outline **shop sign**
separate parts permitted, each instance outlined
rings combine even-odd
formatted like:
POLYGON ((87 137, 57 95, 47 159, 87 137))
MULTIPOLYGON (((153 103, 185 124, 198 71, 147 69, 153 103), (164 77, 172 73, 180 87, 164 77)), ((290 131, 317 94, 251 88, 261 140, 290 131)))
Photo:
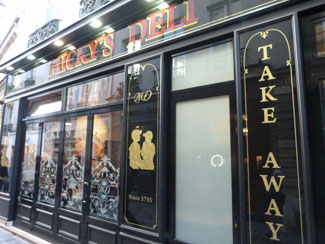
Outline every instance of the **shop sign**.
POLYGON ((259 8, 266 5, 284 1, 280 0, 263 0, 256 3, 255 1, 242 5, 241 1, 225 4, 219 1, 195 0, 186 0, 182 2, 176 1, 170 1, 170 6, 164 9, 149 14, 146 18, 140 19, 130 24, 125 28, 108 33, 104 32, 95 38, 74 50, 64 52, 51 61, 49 77, 50 79, 62 74, 96 63, 99 61, 115 58, 125 54, 134 52, 146 47, 174 37, 182 35, 192 30, 196 30, 227 19, 259 8), (243 8, 241 12, 237 10, 243 8), (234 11, 234 15, 229 13, 234 11))
POLYGON ((160 59, 156 58, 145 62, 133 64, 128 66, 127 93, 126 137, 126 150, 125 154, 126 164, 125 205, 124 212, 124 220, 127 224, 157 232, 158 224, 158 184, 159 162, 159 118, 160 108, 159 104, 160 94, 160 59))
POLYGON ((304 243, 303 232, 304 232, 302 206, 303 197, 301 191, 301 184, 298 140, 297 136, 295 82, 293 71, 294 59, 292 51, 292 34, 290 21, 285 21, 277 24, 241 34, 241 47, 244 51, 242 64, 243 72, 244 106, 244 134, 246 141, 246 154, 245 161, 247 169, 247 187, 248 209, 249 239, 251 243, 304 243))

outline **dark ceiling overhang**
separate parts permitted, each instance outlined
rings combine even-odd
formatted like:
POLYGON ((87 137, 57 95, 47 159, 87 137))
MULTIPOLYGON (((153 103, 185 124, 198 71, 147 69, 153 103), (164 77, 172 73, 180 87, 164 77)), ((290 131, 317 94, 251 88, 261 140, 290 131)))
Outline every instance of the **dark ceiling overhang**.
POLYGON ((95 29, 89 25, 92 20, 98 18, 106 25, 108 24, 114 27, 114 29, 131 22, 137 17, 137 19, 145 17, 148 12, 164 0, 154 0, 149 2, 146 0, 117 0, 107 5, 106 5, 69 26, 51 36, 47 39, 41 42, 21 53, 19 55, 0 65, 0 73, 9 74, 16 72, 16 70, 21 69, 28 70, 34 67, 34 64, 39 62, 40 59, 44 58, 48 60, 56 58, 58 54, 70 44, 77 45, 80 40, 84 40, 100 33, 101 29, 95 29), (54 46, 53 43, 58 39, 64 40, 65 46, 59 47, 54 46), (37 60, 31 61, 26 58, 30 55, 34 55, 37 60), (10 66, 14 67, 14 71, 8 71, 6 68, 10 66))

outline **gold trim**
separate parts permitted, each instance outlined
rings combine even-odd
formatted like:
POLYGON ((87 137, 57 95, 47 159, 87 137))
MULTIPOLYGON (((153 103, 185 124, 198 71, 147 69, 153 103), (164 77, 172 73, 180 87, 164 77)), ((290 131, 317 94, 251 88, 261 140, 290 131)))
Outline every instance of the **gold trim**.
MULTIPOLYGON (((296 113, 295 105, 294 88, 293 79, 292 58, 291 51, 289 42, 285 34, 281 30, 277 29, 268 29, 264 32, 258 32, 251 36, 247 42, 245 47, 243 61, 244 78, 245 96, 245 114, 247 118, 247 103, 246 80, 246 75, 248 74, 248 70, 246 67, 246 54, 248 46, 252 39, 259 35, 261 38, 266 39, 271 31, 279 32, 284 38, 286 42, 288 50, 289 60, 286 61, 286 65, 290 67, 290 77, 291 85, 292 99, 294 126, 296 155, 297 175, 298 190, 299 202, 300 218, 301 236, 301 240, 302 244, 304 243, 304 232, 303 228, 302 209, 301 189, 300 182, 300 174, 299 172, 300 168, 297 137, 296 113)), ((252 239, 251 216, 251 210, 250 187, 249 161, 248 133, 247 131, 246 139, 247 161, 247 166, 248 188, 248 193, 249 215, 249 233, 250 243, 252 243, 252 239)), ((246 128, 248 128, 248 117, 245 121, 246 128)))
MULTIPOLYGON (((126 222, 126 223, 151 230, 155 230, 158 225, 158 205, 159 173, 159 128, 160 123, 159 119, 160 109, 160 81, 158 71, 156 66, 150 63, 146 63, 148 64, 140 65, 140 66, 143 71, 144 71, 147 66, 152 66, 154 69, 156 73, 157 81, 157 85, 156 89, 157 93, 157 141, 156 145, 157 149, 156 156, 156 206, 156 215, 155 224, 151 227, 146 226, 130 222, 127 218, 126 215, 126 211, 127 193, 126 188, 127 190, 127 176, 128 164, 126 164, 125 192, 124 211, 124 218, 126 222)), ((127 126, 126 141, 126 145, 128 145, 129 129, 128 119, 129 117, 130 99, 131 95, 130 90, 131 82, 129 82, 133 75, 132 73, 130 78, 128 81, 128 98, 127 117, 127 126)), ((126 152, 126 162, 128 159, 128 149, 126 152)), ((132 65, 136 64, 134 63, 135 64, 130 64, 132 65)))

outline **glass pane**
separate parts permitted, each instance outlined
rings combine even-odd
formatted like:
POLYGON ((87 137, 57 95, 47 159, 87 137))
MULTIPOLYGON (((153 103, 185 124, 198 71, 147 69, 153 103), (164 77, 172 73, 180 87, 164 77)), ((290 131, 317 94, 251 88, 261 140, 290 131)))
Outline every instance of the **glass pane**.
POLYGON ((316 225, 318 242, 321 243, 325 243, 325 183, 324 179, 325 175, 325 166, 324 162, 325 156, 325 11, 323 11, 306 17, 302 18, 302 28, 304 67, 305 81, 305 85, 307 88, 307 102, 310 147, 311 153, 312 180, 314 204, 316 225))
POLYGON ((94 115, 92 160, 92 170, 90 204, 90 214, 116 221, 117 222, 119 197, 119 186, 120 168, 122 144, 122 112, 116 112, 98 115, 94 115))
POLYGON ((11 166, 13 162, 15 150, 15 146, 16 132, 18 112, 19 101, 17 101, 6 105, 3 125, 2 132, 1 151, 0 178, 0 190, 4 192, 9 192, 9 180, 11 176, 11 166))
POLYGON ((233 48, 232 42, 226 43, 207 48, 201 50, 188 53, 174 58, 172 63, 173 67, 172 74, 172 90, 177 90, 212 84, 227 81, 234 80, 233 48))
POLYGON ((72 87, 68 89, 67 100, 67 105, 66 109, 68 110, 99 105, 113 102, 122 101, 123 97, 124 89, 124 73, 120 73, 114 75, 98 79, 87 83, 72 87))
POLYGON ((34 116, 41 115, 58 111, 60 111, 62 106, 62 91, 56 91, 58 92, 48 94, 28 101, 27 108, 27 115, 30 116, 34 116))
POLYGON ((84 170, 85 162, 86 146, 87 124, 87 118, 85 115, 84 117, 80 117, 66 120, 65 125, 64 153, 63 166, 62 180, 61 201, 61 207, 64 208, 81 211, 83 194, 84 170))
POLYGON ((187 243, 208 244, 222 243, 227 244, 233 243, 232 222, 232 191, 231 168, 230 122, 229 100, 228 96, 217 97, 177 103, 176 108, 176 239, 180 240, 187 243))
POLYGON ((41 202, 52 205, 54 205, 55 200, 56 178, 58 157, 59 155, 59 145, 60 125, 60 121, 52 121, 50 122, 45 122, 43 125, 42 146, 41 151, 40 174, 39 181, 39 188, 38 201, 41 202))
POLYGON ((31 124, 26 126, 26 131, 24 147, 24 156, 21 168, 21 173, 20 196, 23 197, 33 199, 34 187, 35 170, 36 164, 37 149, 39 137, 39 125, 37 124, 31 124))

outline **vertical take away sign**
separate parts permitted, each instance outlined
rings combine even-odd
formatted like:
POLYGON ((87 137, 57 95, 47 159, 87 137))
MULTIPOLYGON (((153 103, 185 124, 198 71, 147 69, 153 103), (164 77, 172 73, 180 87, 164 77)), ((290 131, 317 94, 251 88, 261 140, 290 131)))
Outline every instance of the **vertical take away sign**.
POLYGON ((303 228, 302 200, 300 167, 296 116, 297 111, 296 107, 294 65, 294 58, 292 50, 292 38, 291 21, 284 21, 279 23, 250 31, 240 34, 242 57, 244 112, 243 118, 244 122, 244 134, 246 146, 245 162, 247 175, 247 185, 248 235, 249 243, 256 243, 260 244, 267 243, 304 243, 303 228))

